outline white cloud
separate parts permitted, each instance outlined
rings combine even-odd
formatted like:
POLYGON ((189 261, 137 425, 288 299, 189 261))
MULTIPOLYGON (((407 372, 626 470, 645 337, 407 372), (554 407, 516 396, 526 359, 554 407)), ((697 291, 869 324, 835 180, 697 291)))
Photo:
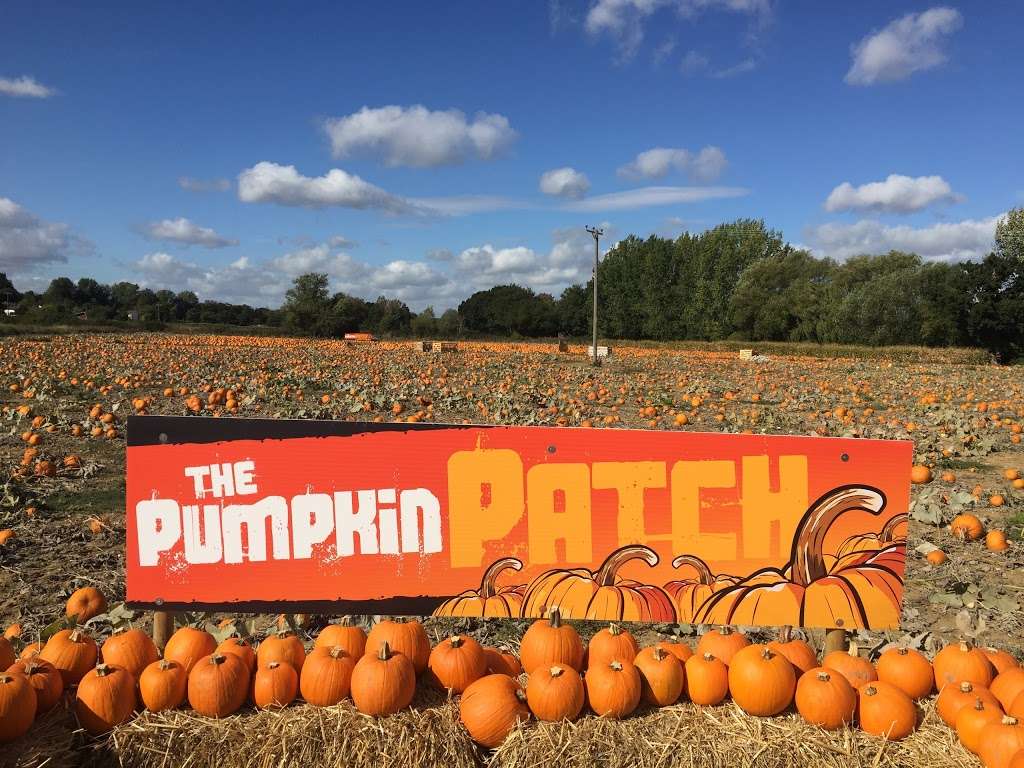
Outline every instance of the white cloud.
POLYGON ((728 163, 723 151, 716 146, 706 146, 694 155, 687 149, 658 147, 639 153, 634 160, 618 169, 618 176, 625 178, 636 179, 640 178, 655 179, 663 178, 671 171, 686 174, 691 180, 704 183, 716 180, 722 174, 728 163))
POLYGON ((414 213, 414 206, 407 201, 340 169, 333 169, 319 177, 302 176, 293 165, 285 166, 263 160, 238 175, 238 196, 241 201, 251 203, 275 203, 280 205, 319 208, 335 206, 359 209, 378 209, 393 213, 414 213))
POLYGON ((0 94, 16 97, 37 98, 47 98, 56 94, 55 90, 38 82, 34 78, 26 76, 13 79, 0 77, 0 94))
POLYGON ((741 197, 750 193, 747 189, 735 187, 691 187, 653 186, 595 196, 587 199, 565 204, 563 208, 570 211, 589 212, 635 209, 649 207, 700 202, 705 200, 741 197))
POLYGON ((226 179, 210 179, 206 180, 185 176, 178 177, 178 184, 183 189, 194 192, 221 191, 219 192, 228 191, 231 187, 231 182, 226 179))
POLYGON ((186 218, 180 217, 176 219, 167 219, 151 222, 142 227, 142 234, 149 239, 154 240, 174 242, 186 245, 198 245, 208 248, 219 248, 238 245, 239 241, 221 236, 211 228, 200 226, 186 218))
POLYGON ((712 76, 719 79, 730 78, 754 70, 757 66, 757 61, 753 58, 747 58, 730 67, 715 71, 712 76))
POLYGON ((935 203, 962 201, 962 197, 954 193, 949 183, 940 176, 923 176, 914 178, 897 174, 890 174, 884 181, 872 182, 855 187, 848 182, 844 182, 832 190, 824 204, 825 211, 836 212, 857 210, 896 213, 910 213, 919 211, 935 203))
POLYGON ((590 188, 590 181, 586 175, 570 167, 562 167, 546 171, 541 175, 539 185, 540 191, 547 195, 578 199, 584 197, 590 188))
POLYGON ((525 202, 497 195, 453 195, 440 197, 409 198, 408 202, 419 209, 423 213, 457 216, 530 207, 525 202))
POLYGON ((691 76, 706 71, 710 63, 708 58, 704 55, 695 50, 689 50, 682 58, 679 65, 680 71, 684 76, 691 76))
POLYGON ((515 140, 516 134, 505 115, 478 112, 471 121, 458 109, 432 111, 421 105, 406 107, 393 105, 377 108, 365 107, 352 115, 324 120, 323 127, 330 139, 334 156, 340 159, 355 154, 367 154, 379 157, 387 166, 433 167, 460 164, 471 158, 489 159, 499 154, 515 140))
POLYGON ((911 13, 891 22, 881 30, 868 35, 851 47, 853 61, 844 81, 852 85, 865 85, 902 80, 917 72, 938 67, 948 59, 944 48, 948 37, 962 26, 963 17, 956 9, 939 6, 917 14, 911 13))
POLYGON ((336 235, 327 239, 326 243, 329 247, 336 248, 350 248, 357 247, 357 243, 343 236, 336 235))
POLYGON ((627 58, 634 56, 644 39, 644 24, 651 15, 662 9, 671 8, 681 17, 692 17, 703 11, 723 10, 750 15, 758 25, 763 25, 771 14, 771 0, 598 0, 588 12, 584 22, 585 31, 595 36, 607 34, 617 42, 621 56, 627 58))
POLYGON ((957 261, 983 258, 992 249, 996 224, 1002 215, 981 219, 970 219, 957 222, 942 222, 919 228, 904 225, 889 226, 875 220, 862 220, 851 224, 829 223, 808 229, 805 234, 816 255, 841 259, 860 254, 878 254, 894 250, 913 252, 928 260, 957 261))
POLYGON ((67 262, 69 254, 85 251, 92 247, 87 241, 71 234, 67 225, 60 223, 46 222, 8 198, 0 196, 0 268, 17 272, 28 271, 41 264, 67 262))

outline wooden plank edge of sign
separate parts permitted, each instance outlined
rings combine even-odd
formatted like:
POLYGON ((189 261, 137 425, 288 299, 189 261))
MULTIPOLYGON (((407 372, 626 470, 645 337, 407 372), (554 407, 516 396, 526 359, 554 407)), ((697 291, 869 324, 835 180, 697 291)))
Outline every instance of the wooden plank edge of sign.
POLYGON ((161 612, 196 612, 272 614, 289 613, 302 613, 318 615, 344 615, 351 614, 429 616, 450 597, 395 597, 377 600, 361 601, 346 600, 300 601, 245 601, 218 603, 192 602, 150 602, 126 601, 124 605, 131 610, 161 612))

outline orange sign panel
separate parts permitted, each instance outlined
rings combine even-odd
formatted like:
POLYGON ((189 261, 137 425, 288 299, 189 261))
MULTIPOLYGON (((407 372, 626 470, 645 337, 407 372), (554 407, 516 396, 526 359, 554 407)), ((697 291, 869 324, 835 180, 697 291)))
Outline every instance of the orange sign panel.
POLYGON ((510 617, 541 617, 557 604, 564 617, 581 619, 882 629, 899 626, 912 449, 910 442, 654 431, 141 416, 128 419, 127 542, 127 598, 136 606, 510 617))

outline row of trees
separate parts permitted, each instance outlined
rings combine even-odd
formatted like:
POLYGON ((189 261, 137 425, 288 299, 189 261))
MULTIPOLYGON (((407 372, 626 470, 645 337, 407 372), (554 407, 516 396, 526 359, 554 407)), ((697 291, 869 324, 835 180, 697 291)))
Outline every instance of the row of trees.
MULTIPOLYGON (((897 252, 859 256, 838 263, 786 245, 781 235, 757 220, 740 220, 697 234, 684 233, 675 239, 626 237, 605 256, 599 267, 600 335, 611 339, 782 340, 879 345, 979 346, 1006 360, 1024 358, 1024 209, 1016 209, 997 226, 994 251, 980 262, 928 263, 915 254, 897 252)), ((21 293, 0 273, 0 300, 30 322, 56 322, 84 316, 90 321, 123 320, 132 311, 143 321, 172 321, 280 327, 289 333, 330 337, 361 329, 383 336, 453 337, 464 335, 518 337, 587 336, 590 331, 593 282, 567 287, 558 298, 516 285, 500 285, 474 294, 438 317, 431 306, 415 314, 400 300, 383 296, 373 301, 330 291, 328 275, 312 273, 296 277, 280 310, 199 300, 193 292, 153 291, 125 281, 108 286, 91 279, 55 278, 43 294, 21 293)))

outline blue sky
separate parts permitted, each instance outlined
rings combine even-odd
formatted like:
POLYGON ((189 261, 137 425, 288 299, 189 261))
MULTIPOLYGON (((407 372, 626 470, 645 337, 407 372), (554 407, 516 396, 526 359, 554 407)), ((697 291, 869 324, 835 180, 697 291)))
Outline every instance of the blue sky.
POLYGON ((367 297, 398 295, 414 306, 451 307, 477 288, 513 281, 553 293, 588 276, 592 245, 582 226, 604 224, 609 245, 628 233, 673 235, 741 217, 763 218, 790 241, 835 258, 902 247, 930 259, 978 258, 987 251, 998 215, 1023 202, 1024 104, 1018 97, 1023 66, 1019 3, 995 2, 940 5, 884 2, 830 3, 758 0, 562 0, 549 3, 200 4, 15 4, 7 9, 0 35, 0 265, 21 289, 43 287, 55 275, 134 281, 154 288, 193 289, 200 296, 276 306, 292 277, 306 270, 327 271, 335 288, 367 297))

